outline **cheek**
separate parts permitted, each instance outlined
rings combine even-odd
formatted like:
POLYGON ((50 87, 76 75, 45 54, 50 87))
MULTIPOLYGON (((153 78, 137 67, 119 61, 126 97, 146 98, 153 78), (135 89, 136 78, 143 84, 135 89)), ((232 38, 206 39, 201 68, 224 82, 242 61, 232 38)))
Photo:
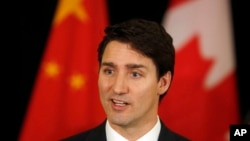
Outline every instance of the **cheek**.
POLYGON ((104 90, 106 86, 105 85, 104 80, 100 77, 99 76, 98 83, 98 87, 101 95, 104 90))
POLYGON ((157 95, 157 84, 156 82, 152 80, 147 80, 149 81, 144 81, 139 84, 135 84, 132 86, 134 91, 134 92, 138 94, 138 97, 141 97, 138 99, 148 99, 148 97, 156 97, 157 95))
POLYGON ((107 95, 108 91, 107 93, 108 89, 107 87, 108 87, 106 82, 105 84, 105 82, 101 77, 100 79, 99 77, 98 82, 99 95, 102 105, 105 106, 106 104, 107 95))
POLYGON ((110 90, 111 86, 110 85, 110 81, 106 79, 103 78, 105 77, 100 76, 98 79, 98 85, 100 94, 102 95, 106 92, 110 90))

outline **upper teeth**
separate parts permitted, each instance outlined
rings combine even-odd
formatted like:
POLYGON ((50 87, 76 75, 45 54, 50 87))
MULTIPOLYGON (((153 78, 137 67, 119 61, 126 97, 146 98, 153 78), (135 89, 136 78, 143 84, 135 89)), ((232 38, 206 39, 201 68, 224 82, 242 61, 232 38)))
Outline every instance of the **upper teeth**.
POLYGON ((125 104, 125 102, 117 100, 113 100, 113 102, 120 104, 125 104))

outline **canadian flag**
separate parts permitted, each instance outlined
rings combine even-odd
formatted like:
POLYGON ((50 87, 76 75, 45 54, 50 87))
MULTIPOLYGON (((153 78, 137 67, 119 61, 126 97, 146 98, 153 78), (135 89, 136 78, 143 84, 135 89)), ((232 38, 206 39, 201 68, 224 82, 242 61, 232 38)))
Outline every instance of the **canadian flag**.
POLYGON ((163 19, 163 24, 166 30, 172 35, 176 52, 176 57, 175 72, 172 85, 167 95, 160 105, 159 113, 165 123, 174 130, 194 141, 225 141, 229 140, 229 130, 230 124, 235 124, 239 123, 239 116, 238 93, 236 79, 236 68, 234 46, 232 31, 232 22, 230 12, 230 2, 227 0, 172 0, 163 19))

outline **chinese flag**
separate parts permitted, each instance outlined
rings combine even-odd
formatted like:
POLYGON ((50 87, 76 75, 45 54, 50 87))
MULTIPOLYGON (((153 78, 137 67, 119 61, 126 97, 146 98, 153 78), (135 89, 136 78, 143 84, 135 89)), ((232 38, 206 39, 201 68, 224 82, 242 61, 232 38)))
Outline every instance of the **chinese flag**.
POLYGON ((99 43, 102 39, 104 28, 108 25, 107 4, 105 0, 59 0, 52 26, 50 34, 38 73, 25 118, 20 134, 19 139, 21 141, 55 141, 95 126, 104 120, 105 116, 104 112, 99 101, 97 82, 98 71, 97 50, 99 43))
POLYGON ((229 141, 229 134, 230 124, 238 124, 240 119, 239 114, 238 95, 236 73, 236 68, 234 46, 232 31, 232 22, 230 12, 230 1, 226 0, 171 0, 168 8, 163 20, 163 24, 168 32, 173 36, 174 45, 176 49, 176 61, 175 72, 172 85, 167 95, 160 105, 160 114, 166 124, 174 130, 194 141, 229 141))

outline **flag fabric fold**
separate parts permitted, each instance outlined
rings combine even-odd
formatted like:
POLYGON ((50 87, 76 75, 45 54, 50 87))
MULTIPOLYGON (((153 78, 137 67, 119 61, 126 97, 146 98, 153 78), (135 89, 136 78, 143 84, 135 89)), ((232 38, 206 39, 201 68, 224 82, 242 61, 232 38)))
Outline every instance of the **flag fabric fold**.
POLYGON ((238 92, 236 80, 236 67, 234 53, 234 47, 230 6, 230 1, 224 0, 217 1, 215 0, 171 0, 169 6, 163 19, 163 24, 167 31, 173 36, 174 44, 176 51, 176 56, 175 75, 173 79, 173 83, 167 95, 160 105, 159 114, 163 117, 163 121, 173 129, 194 141, 225 141, 229 140, 229 130, 230 125, 239 123, 238 92))
POLYGON ((105 0, 59 0, 49 36, 40 66, 38 71, 37 76, 20 133, 19 138, 20 141, 55 141, 83 130, 91 128, 102 122, 105 118, 105 114, 100 104, 97 83, 98 69, 97 54, 97 50, 99 43, 104 35, 103 30, 108 25, 107 4, 105 0))

